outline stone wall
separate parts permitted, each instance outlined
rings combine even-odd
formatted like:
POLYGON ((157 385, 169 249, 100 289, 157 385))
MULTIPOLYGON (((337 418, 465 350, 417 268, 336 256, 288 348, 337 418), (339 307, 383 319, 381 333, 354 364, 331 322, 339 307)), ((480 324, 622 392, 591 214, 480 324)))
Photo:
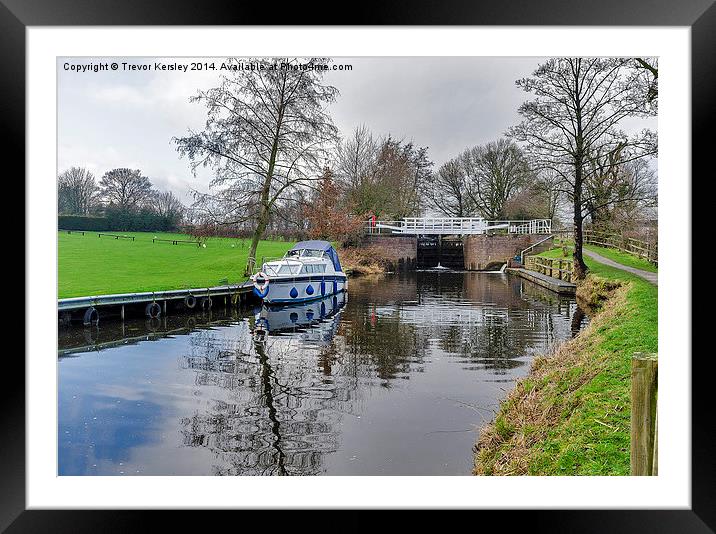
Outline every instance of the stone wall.
POLYGON ((417 236, 375 236, 366 236, 363 241, 364 246, 376 247, 380 249, 381 257, 389 260, 392 264, 391 270, 412 270, 416 268, 417 246, 417 236))
MULTIPOLYGON (((543 234, 526 234, 492 235, 482 234, 478 235, 466 236, 464 240, 464 254, 465 268, 469 270, 490 270, 498 268, 526 248, 547 237, 543 234)), ((549 239, 529 252, 536 253, 553 247, 553 239, 549 239)))

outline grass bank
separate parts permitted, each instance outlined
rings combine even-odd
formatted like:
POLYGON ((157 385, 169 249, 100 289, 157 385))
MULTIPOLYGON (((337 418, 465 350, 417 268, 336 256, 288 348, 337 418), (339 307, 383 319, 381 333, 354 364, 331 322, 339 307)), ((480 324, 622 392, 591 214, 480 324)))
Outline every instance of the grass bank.
MULTIPOLYGON (((588 278, 578 289, 578 298, 598 307, 589 324, 576 338, 561 344, 553 354, 535 359, 529 375, 518 383, 502 404, 492 424, 483 429, 475 449, 474 473, 482 475, 629 475, 630 383, 630 361, 633 353, 639 351, 658 352, 657 308, 658 296, 657 287, 638 277, 584 258, 591 272, 588 278)), ((552 250, 548 254, 561 255, 561 250, 552 250)))
MULTIPOLYGON (((121 235, 134 236, 135 240, 98 237, 97 232, 86 232, 84 236, 74 231, 70 234, 60 231, 58 235, 58 298, 90 295, 163 290, 213 286, 222 283, 238 283, 244 281, 243 271, 248 255, 250 241, 245 239, 221 238, 209 238, 205 248, 190 244, 174 244, 165 242, 152 242, 152 238, 190 240, 189 236, 181 234, 134 232, 130 233, 112 232, 121 235)), ((257 258, 282 256, 294 243, 277 241, 261 241, 257 251, 257 258)))

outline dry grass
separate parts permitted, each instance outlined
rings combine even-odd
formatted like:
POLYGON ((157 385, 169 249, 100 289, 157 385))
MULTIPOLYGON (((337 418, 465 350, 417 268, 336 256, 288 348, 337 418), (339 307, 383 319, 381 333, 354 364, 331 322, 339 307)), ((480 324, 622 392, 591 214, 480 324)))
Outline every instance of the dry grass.
POLYGON ((602 308, 607 300, 610 298, 615 290, 623 285, 622 281, 608 279, 595 276, 589 276, 578 285, 576 295, 579 304, 583 309, 594 312, 602 308))
POLYGON ((477 475, 521 475, 534 474, 533 463, 535 453, 545 453, 538 446, 553 430, 564 422, 579 405, 581 397, 575 393, 592 381, 604 368, 609 357, 597 349, 602 329, 624 312, 630 283, 620 283, 589 276, 579 289, 580 297, 594 307, 602 307, 600 311, 577 337, 562 344, 550 355, 536 358, 527 377, 519 381, 503 403, 493 423, 482 429, 479 439, 475 447, 475 463, 473 473, 477 475))
POLYGON ((344 271, 349 275, 357 276, 381 274, 387 272, 390 267, 390 260, 384 256, 384 252, 381 247, 373 246, 364 246, 362 247, 351 247, 341 248, 338 252, 344 271))

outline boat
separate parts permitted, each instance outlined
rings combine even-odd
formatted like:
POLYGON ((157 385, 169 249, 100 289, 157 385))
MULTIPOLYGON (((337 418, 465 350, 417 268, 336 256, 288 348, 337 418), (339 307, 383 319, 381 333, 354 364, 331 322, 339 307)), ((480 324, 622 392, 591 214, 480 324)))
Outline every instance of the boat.
POLYGON ((284 304, 304 302, 320 299, 347 290, 347 277, 343 271, 336 251, 329 241, 310 240, 296 243, 282 258, 263 262, 259 272, 251 276, 254 294, 268 304, 284 304))

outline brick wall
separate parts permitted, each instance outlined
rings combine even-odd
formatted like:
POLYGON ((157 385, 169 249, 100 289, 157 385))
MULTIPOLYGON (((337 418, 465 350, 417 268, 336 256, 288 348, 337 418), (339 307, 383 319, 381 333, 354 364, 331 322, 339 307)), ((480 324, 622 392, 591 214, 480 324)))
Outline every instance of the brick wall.
POLYGON ((417 237, 413 236, 365 236, 363 243, 368 246, 381 248, 381 255, 392 263, 392 270, 410 270, 415 269, 417 253, 417 237))
MULTIPOLYGON (((543 239, 546 235, 540 234, 489 235, 480 235, 466 236, 464 240, 464 252, 465 268, 469 270, 491 270, 499 267, 522 250, 543 239)), ((536 253, 553 247, 553 240, 550 239, 529 252, 536 253)))

